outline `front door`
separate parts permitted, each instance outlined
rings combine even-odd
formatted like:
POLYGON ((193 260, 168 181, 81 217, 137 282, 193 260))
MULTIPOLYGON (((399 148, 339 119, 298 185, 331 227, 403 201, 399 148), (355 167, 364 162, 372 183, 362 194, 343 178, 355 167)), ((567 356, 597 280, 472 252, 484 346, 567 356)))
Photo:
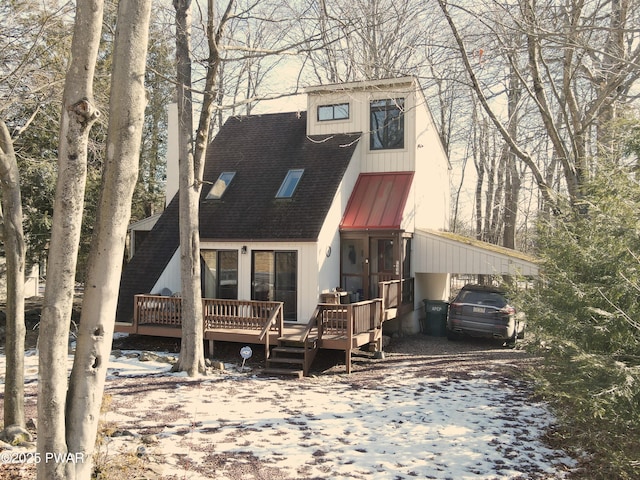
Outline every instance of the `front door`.
POLYGON ((400 249, 398 243, 399 235, 388 234, 383 236, 373 236, 367 233, 360 234, 350 233, 341 239, 341 287, 348 292, 355 293, 358 300, 379 298, 379 282, 400 279, 400 249))
POLYGON ((369 276, 370 294, 370 298, 375 298, 379 297, 379 282, 387 281, 398 278, 399 272, 399 264, 396 252, 397 250, 396 239, 390 238, 370 238, 370 253, 375 256, 370 263, 371 266, 369 276))

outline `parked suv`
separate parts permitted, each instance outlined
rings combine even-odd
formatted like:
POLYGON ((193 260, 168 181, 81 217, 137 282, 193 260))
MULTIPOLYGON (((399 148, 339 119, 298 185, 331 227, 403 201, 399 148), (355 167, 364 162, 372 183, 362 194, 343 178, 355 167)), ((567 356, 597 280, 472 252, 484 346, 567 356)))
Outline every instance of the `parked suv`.
POLYGON ((518 312, 509 302, 504 291, 496 287, 470 284, 464 286, 455 298, 450 304, 447 325, 447 336, 450 340, 454 340, 465 334, 470 336, 500 339, 510 344, 515 344, 516 340, 524 338, 526 319, 524 312, 518 312))

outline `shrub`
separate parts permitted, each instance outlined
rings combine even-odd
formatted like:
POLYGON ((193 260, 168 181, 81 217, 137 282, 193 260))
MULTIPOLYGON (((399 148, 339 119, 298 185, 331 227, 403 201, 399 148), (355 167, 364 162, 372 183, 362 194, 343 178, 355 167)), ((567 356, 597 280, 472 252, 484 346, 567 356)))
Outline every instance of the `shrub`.
POLYGON ((527 309, 530 327, 537 340, 531 346, 546 355, 546 368, 534 373, 540 395, 553 404, 559 416, 561 428, 555 433, 564 444, 591 454, 587 478, 640 478, 640 463, 637 459, 637 440, 640 434, 640 185, 634 171, 607 165, 585 189, 584 204, 573 206, 570 214, 541 221, 538 228, 538 253, 542 261, 542 274, 537 287, 524 293, 521 300, 527 309))

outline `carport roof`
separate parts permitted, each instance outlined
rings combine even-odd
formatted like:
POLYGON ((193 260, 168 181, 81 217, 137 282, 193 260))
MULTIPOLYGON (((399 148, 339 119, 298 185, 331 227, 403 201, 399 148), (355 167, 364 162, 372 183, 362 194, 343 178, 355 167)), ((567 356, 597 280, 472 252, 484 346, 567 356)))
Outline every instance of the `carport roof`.
POLYGON ((416 231, 414 237, 416 256, 414 267, 415 273, 443 273, 513 275, 534 276, 538 275, 539 267, 535 258, 521 252, 491 244, 453 233, 424 229, 416 231))

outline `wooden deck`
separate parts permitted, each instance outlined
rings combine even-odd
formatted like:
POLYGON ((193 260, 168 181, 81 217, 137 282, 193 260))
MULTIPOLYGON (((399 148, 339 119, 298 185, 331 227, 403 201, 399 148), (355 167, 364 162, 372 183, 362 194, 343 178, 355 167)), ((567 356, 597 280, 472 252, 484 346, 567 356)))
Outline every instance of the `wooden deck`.
POLYGON ((377 352, 382 352, 382 325, 384 321, 383 299, 375 299, 344 305, 319 304, 311 323, 315 323, 318 334, 318 344, 321 349, 345 350, 345 362, 347 373, 351 373, 351 354, 353 350, 367 344, 373 343, 377 352))
MULTIPOLYGON (((377 352, 382 352, 382 326, 384 321, 395 316, 401 305, 399 282, 385 282, 381 286, 382 297, 350 304, 319 303, 308 324, 284 326, 282 302, 239 300, 203 299, 204 338, 209 344, 209 355, 213 357, 215 341, 222 341, 264 345, 267 368, 276 371, 275 365, 293 368, 300 376, 307 375, 318 349, 344 350, 347 374, 351 372, 351 354, 353 350, 367 344, 373 343, 377 352)), ((181 298, 155 295, 135 295, 134 300, 134 317, 131 323, 116 322, 115 331, 133 334, 180 338, 181 334, 181 298)))
MULTIPOLYGON (((230 300, 204 298, 203 303, 203 335, 205 340, 209 342, 209 354, 214 355, 214 341, 242 342, 265 345, 265 351, 268 359, 270 348, 282 336, 284 325, 281 302, 230 300)), ((116 322, 114 331, 132 334, 180 338, 182 334, 181 305, 183 300, 179 297, 170 297, 155 295, 135 295, 134 300, 134 314, 132 323, 116 322)))

